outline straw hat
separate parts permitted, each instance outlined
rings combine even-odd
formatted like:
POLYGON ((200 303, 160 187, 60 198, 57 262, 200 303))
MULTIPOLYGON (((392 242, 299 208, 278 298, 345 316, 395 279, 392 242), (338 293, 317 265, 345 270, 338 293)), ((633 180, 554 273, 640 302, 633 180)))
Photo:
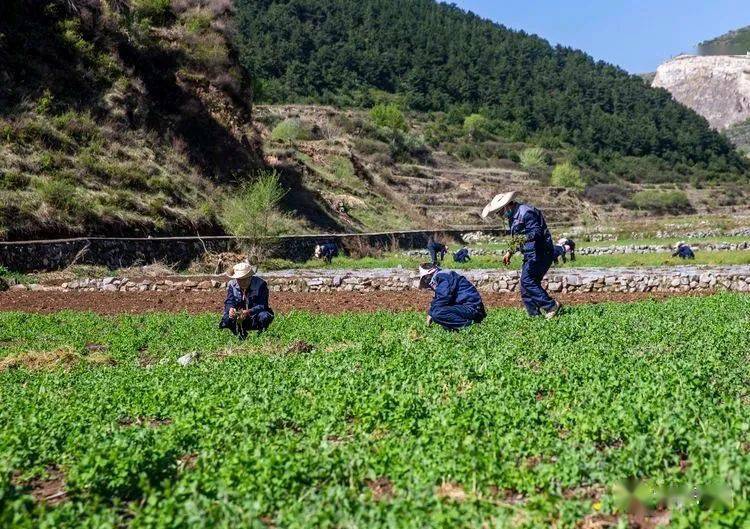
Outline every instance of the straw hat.
POLYGON ((517 192, 511 191, 512 192, 503 193, 496 195, 489 204, 487 204, 481 214, 482 218, 486 218, 489 214, 501 209, 510 203, 516 196, 517 192))
POLYGON ((233 272, 228 276, 233 279, 242 279, 253 276, 256 271, 248 262, 240 262, 233 267, 233 272))

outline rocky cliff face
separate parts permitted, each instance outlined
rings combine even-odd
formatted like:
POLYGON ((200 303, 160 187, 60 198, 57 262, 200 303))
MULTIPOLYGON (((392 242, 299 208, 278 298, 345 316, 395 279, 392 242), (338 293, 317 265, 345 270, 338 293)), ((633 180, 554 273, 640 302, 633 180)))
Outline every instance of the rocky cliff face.
POLYGON ((714 129, 723 130, 730 126, 750 119, 750 56, 690 56, 684 55, 671 60, 661 65, 657 71, 653 86, 668 89, 677 101, 689 107, 706 118, 714 129))

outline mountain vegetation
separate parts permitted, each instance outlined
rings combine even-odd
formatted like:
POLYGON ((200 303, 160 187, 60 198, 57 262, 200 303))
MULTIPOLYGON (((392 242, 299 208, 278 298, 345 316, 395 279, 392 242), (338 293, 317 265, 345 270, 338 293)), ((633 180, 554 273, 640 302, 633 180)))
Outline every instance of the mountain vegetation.
POLYGON ((240 59, 256 80, 256 97, 269 102, 315 102, 367 106, 391 101, 407 109, 428 112, 444 112, 457 120, 479 112, 488 118, 488 129, 497 135, 550 148, 567 148, 576 162, 606 171, 621 165, 623 159, 648 157, 654 162, 683 174, 698 169, 703 179, 737 178, 747 170, 744 161, 725 138, 710 130, 704 118, 674 102, 666 91, 650 89, 641 79, 570 48, 553 47, 539 37, 513 31, 452 6, 428 0, 363 0, 355 3, 342 0, 237 0, 240 59))
POLYGON ((697 50, 700 55, 744 55, 750 51, 750 25, 727 33, 721 36, 703 42, 698 45, 697 50))
POLYGON ((725 131, 726 136, 741 150, 745 152, 750 157, 750 120, 746 121, 732 126, 725 131))

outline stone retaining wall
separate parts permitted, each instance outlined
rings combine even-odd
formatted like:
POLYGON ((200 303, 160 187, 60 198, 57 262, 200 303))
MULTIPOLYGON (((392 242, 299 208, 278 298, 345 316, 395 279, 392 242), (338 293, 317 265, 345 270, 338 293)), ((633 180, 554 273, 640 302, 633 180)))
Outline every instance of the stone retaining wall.
MULTIPOLYGON (((548 274, 546 284, 551 292, 675 292, 724 290, 750 292, 750 265, 731 266, 697 266, 553 270, 548 274)), ((413 271, 401 268, 351 271, 341 270, 292 270, 264 273, 263 277, 267 280, 272 291, 313 292, 356 291, 396 291, 409 290, 417 287, 417 277, 413 271)), ((159 291, 170 290, 193 291, 207 291, 226 288, 226 278, 204 276, 187 278, 179 277, 132 280, 127 278, 84 279, 57 286, 31 285, 15 285, 10 288, 49 291, 159 291)), ((519 283, 519 272, 515 270, 472 270, 463 272, 482 292, 517 292, 519 283)))
MULTIPOLYGON (((206 237, 104 238, 95 237, 42 241, 0 242, 0 265, 12 271, 21 272, 49 271, 63 269, 73 264, 99 265, 114 269, 163 262, 183 269, 207 251, 217 253, 236 251, 238 239, 224 236, 206 237)), ((299 262, 308 260, 313 256, 315 245, 326 242, 335 242, 341 246, 362 244, 370 247, 387 249, 396 248, 405 249, 425 247, 430 236, 460 238, 472 229, 454 229, 450 230, 420 230, 393 232, 353 234, 324 234, 276 237, 270 242, 271 256, 299 262)), ((503 235, 507 230, 500 228, 487 228, 482 231, 491 235, 503 235)))

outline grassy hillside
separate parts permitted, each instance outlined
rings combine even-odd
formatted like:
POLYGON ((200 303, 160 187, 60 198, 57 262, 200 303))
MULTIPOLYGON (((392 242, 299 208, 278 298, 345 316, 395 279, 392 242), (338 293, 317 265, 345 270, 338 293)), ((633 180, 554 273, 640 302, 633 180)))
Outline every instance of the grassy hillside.
POLYGON ((717 38, 702 42, 698 45, 697 50, 700 55, 743 55, 750 51, 750 25, 730 32, 717 38))
MULTIPOLYGON (((379 106, 372 110, 296 105, 255 105, 253 120, 263 142, 267 163, 285 174, 299 174, 299 185, 319 198, 319 205, 346 231, 382 230, 399 228, 464 226, 481 224, 480 212, 489 199, 500 190, 515 190, 544 211, 549 223, 559 226, 607 223, 621 225, 627 219, 644 219, 644 215, 717 214, 732 216, 747 210, 747 186, 741 184, 690 182, 689 177, 665 166, 650 167, 645 159, 628 160, 638 170, 629 172, 627 162, 607 171, 589 167, 573 168, 574 179, 562 182, 558 174, 570 155, 564 148, 540 149, 529 143, 509 140, 488 130, 483 119, 463 119, 443 113, 410 112, 402 114, 396 108, 379 106), (390 120, 392 127, 381 124, 390 120)), ((293 204, 303 204, 303 197, 294 197, 293 204)))
MULTIPOLYGON (((609 170, 628 157, 647 159, 651 169, 660 163, 683 174, 696 170, 704 172, 699 179, 716 179, 745 173, 746 165, 727 140, 711 130, 703 118, 673 101, 667 92, 649 88, 638 78, 610 65, 595 61, 580 51, 552 46, 542 39, 508 29, 451 6, 428 0, 364 0, 356 3, 343 0, 237 0, 241 61, 255 76, 259 97, 270 102, 311 101, 369 106, 383 99, 392 99, 406 108, 424 111, 442 111, 462 118, 478 111, 486 117, 493 132, 508 139, 533 143, 546 148, 566 148, 577 163, 609 170)), ((643 167, 628 167, 629 174, 637 174, 643 167)))
POLYGON ((261 154, 250 125, 251 92, 246 77, 236 62, 229 38, 233 14, 231 2, 214 0, 183 0, 172 3, 162 0, 104 1, 62 0, 42 3, 25 0, 11 0, 0 5, 0 62, 8 68, 0 88, 0 235, 11 238, 84 234, 203 233, 219 231, 216 198, 225 187, 247 177, 261 162, 261 154))

